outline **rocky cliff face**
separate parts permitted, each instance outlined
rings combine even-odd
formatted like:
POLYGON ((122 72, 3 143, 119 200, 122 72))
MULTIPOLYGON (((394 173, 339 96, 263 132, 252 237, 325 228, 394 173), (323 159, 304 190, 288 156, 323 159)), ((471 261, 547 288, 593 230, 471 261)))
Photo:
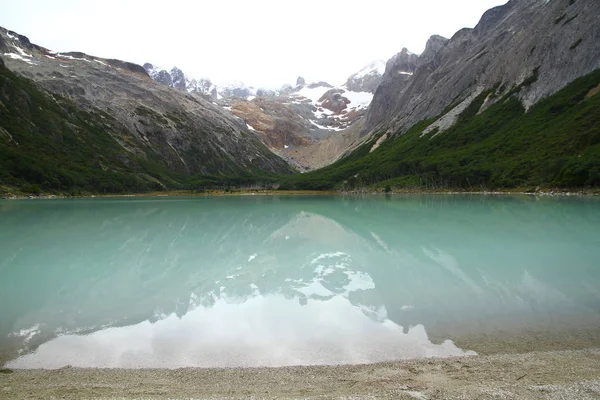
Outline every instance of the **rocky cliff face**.
POLYGON ((381 122, 385 121, 395 110, 398 94, 402 93, 410 83, 417 66, 418 56, 410 52, 405 47, 401 52, 392 57, 386 64, 385 71, 381 79, 381 82, 376 91, 374 97, 378 100, 371 103, 371 109, 367 116, 365 130, 369 129, 381 122))
POLYGON ((482 109, 501 99, 503 95, 513 91, 526 107, 557 91, 571 81, 600 67, 600 31, 599 26, 600 2, 593 0, 511 0, 506 5, 493 8, 485 13, 475 28, 459 30, 450 40, 435 35, 428 41, 426 49, 420 57, 410 55, 408 51, 403 51, 388 62, 382 82, 377 89, 366 120, 362 135, 380 131, 403 132, 420 120, 439 116, 443 113, 452 113, 452 109, 459 107, 465 108, 481 91, 496 88, 496 96, 484 102, 482 109))
MULTIPOLYGON (((117 142, 121 144, 124 158, 134 154, 137 158, 157 160, 170 170, 188 174, 214 174, 235 175, 249 171, 290 172, 288 164, 265 147, 256 134, 247 128, 245 123, 196 93, 187 93, 174 90, 151 79, 142 66, 117 60, 103 59, 81 53, 56 53, 32 44, 24 37, 0 27, 0 34, 5 48, 3 52, 7 67, 12 71, 32 80, 42 89, 69 98, 80 109, 106 114, 118 122, 118 127, 106 127, 117 142)), ((172 84, 180 88, 183 81, 182 74, 172 70, 172 84)), ((159 71, 154 79, 162 77, 159 71)))
POLYGON ((152 79, 161 84, 185 92, 202 94, 208 96, 213 99, 217 99, 218 95, 217 88, 209 79, 189 79, 181 69, 174 67, 169 71, 156 66, 150 63, 146 63, 142 66, 146 72, 152 79))
POLYGON ((349 77, 345 85, 345 87, 349 90, 357 92, 365 92, 374 93, 381 82, 385 69, 386 64, 382 61, 377 61, 370 64, 361 70, 349 77))

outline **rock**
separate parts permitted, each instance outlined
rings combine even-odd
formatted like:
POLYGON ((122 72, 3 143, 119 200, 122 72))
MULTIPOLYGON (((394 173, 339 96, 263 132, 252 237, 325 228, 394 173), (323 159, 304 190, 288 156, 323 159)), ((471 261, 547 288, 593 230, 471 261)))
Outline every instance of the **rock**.
POLYGON ((403 51, 388 61, 383 79, 376 91, 361 135, 369 135, 373 132, 383 130, 400 134, 419 121, 437 116, 453 102, 464 100, 479 90, 501 89, 495 98, 486 103, 486 107, 492 104, 513 88, 529 79, 530 83, 516 94, 526 108, 557 91, 576 78, 589 73, 600 67, 600 31, 599 27, 600 3, 596 0, 558 1, 526 0, 511 0, 506 4, 486 11, 474 29, 461 29, 448 40, 439 36, 432 36, 427 43, 425 51, 420 57, 412 56, 403 51), (414 68, 413 75, 403 75, 392 71, 410 71, 414 68))
POLYGON ((171 75, 165 70, 161 70, 154 76, 153 77, 154 80, 164 85, 171 87, 173 86, 173 80, 171 75))
POLYGON ((343 97, 344 89, 329 89, 319 100, 322 107, 332 111, 337 114, 341 113, 347 106, 350 102, 346 97, 343 97))
MULTIPOLYGON (((137 64, 123 61, 114 59, 102 59, 103 62, 113 67, 121 69, 138 74, 144 77, 148 77, 147 73, 143 67, 137 64)), ((40 46, 32 45, 36 48, 40 46)), ((46 49, 40 48, 45 51, 46 49)), ((69 54, 68 52, 64 54, 69 54)))
POLYGON ((416 68, 421 68, 427 65, 432 69, 436 69, 439 64, 439 56, 440 51, 447 43, 449 39, 443 37, 438 35, 432 35, 428 40, 424 52, 418 57, 417 62, 416 68))
POLYGON ((362 69, 349 77, 345 85, 348 90, 358 92, 365 92, 374 93, 381 82, 385 68, 385 63, 382 61, 377 61, 366 66, 362 69))
POLYGON ((313 89, 319 87, 333 88, 333 86, 328 83, 323 81, 319 81, 319 82, 312 83, 307 86, 309 89, 313 89))
POLYGON ((304 86, 306 83, 304 78, 300 76, 299 76, 296 81, 296 86, 304 86))
POLYGON ((403 104, 398 96, 403 93, 412 81, 413 76, 417 68, 418 56, 405 49, 393 56, 386 64, 385 71, 380 84, 377 88, 367 116, 363 132, 369 131, 376 126, 390 118, 395 113, 397 108, 403 104))
POLYGON ((179 68, 175 67, 174 66, 170 72, 170 75, 172 79, 172 86, 177 89, 182 91, 186 91, 186 87, 187 87, 184 73, 179 68))
MULTIPOLYGON (((119 60, 100 59, 80 53, 68 53, 90 60, 98 60, 103 63, 75 59, 70 61, 68 71, 62 67, 63 60, 46 57, 48 50, 31 43, 29 52, 36 61, 34 65, 11 59, 4 60, 9 70, 2 73, 28 76, 36 85, 27 85, 26 90, 10 94, 10 101, 20 101, 14 97, 22 96, 22 102, 34 104, 38 97, 48 97, 47 101, 60 102, 65 98, 78 109, 89 113, 90 125, 99 127, 103 134, 112 136, 116 144, 106 162, 99 153, 101 168, 126 173, 134 170, 145 171, 142 162, 151 160, 165 170, 181 174, 210 174, 235 175, 249 171, 268 171, 274 173, 288 173, 292 170, 285 161, 268 150, 257 134, 248 130, 246 126, 228 112, 198 94, 186 92, 186 78, 181 70, 173 68, 170 73, 146 62, 143 66, 119 60), (158 85, 149 79, 151 74, 164 85, 158 85), (169 76, 178 90, 169 87, 169 76), (49 93, 61 95, 54 100, 49 93), (38 86, 44 90, 34 93, 38 86)), ((77 135, 96 134, 72 115, 58 107, 57 116, 66 120, 65 127, 77 135)), ((197 80, 197 88, 210 88, 216 99, 216 92, 209 81, 197 80)), ((8 37, 6 31, 0 27, 0 36, 3 41, 16 40, 8 37)), ((148 175, 143 177, 154 184, 163 185, 158 179, 148 175)), ((8 101, 9 93, 0 90, 0 102, 8 101)), ((22 151, 14 141, 8 141, 7 146, 16 151, 22 151)), ((45 140, 61 140, 60 136, 45 136, 45 140)))

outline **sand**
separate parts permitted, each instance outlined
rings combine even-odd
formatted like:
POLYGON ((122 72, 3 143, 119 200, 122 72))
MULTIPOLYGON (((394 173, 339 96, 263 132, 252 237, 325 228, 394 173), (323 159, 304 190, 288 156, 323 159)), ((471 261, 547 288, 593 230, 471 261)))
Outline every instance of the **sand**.
POLYGON ((62 368, 58 370, 31 370, 1 371, 0 376, 0 398, 5 399, 225 399, 596 399, 600 398, 600 348, 593 349, 504 354, 444 359, 426 359, 403 362, 366 365, 353 365, 268 368, 208 369, 139 369, 135 370, 62 368))

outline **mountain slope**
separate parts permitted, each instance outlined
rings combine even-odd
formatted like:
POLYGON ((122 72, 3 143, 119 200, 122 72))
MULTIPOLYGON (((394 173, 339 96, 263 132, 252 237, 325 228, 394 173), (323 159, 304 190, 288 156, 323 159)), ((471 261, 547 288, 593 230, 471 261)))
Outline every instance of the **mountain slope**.
MULTIPOLYGON (((108 114, 96 111, 82 111, 72 102, 59 96, 53 96, 37 88, 31 81, 15 75, 1 64, 0 72, 0 182, 12 186, 19 186, 29 189, 35 186, 39 189, 60 191, 80 189, 115 193, 130 190, 134 191, 159 190, 164 188, 152 170, 161 171, 160 163, 149 161, 146 165, 142 159, 128 152, 123 152, 120 143, 108 131, 124 131, 124 127, 108 114)), ((141 148, 143 143, 137 143, 141 148)))
MULTIPOLYGON (((197 94, 185 94, 152 81, 141 66, 116 60, 106 60, 80 53, 55 53, 29 42, 26 37, 0 28, 0 50, 7 68, 2 75, 3 85, 10 88, 16 81, 11 71, 35 82, 35 91, 31 83, 18 82, 28 89, 15 89, 22 102, 32 107, 40 99, 47 103, 55 95, 71 104, 77 110, 65 112, 63 107, 53 111, 57 121, 62 119, 69 121, 73 113, 88 113, 96 115, 92 122, 101 126, 96 132, 87 125, 77 125, 78 135, 98 134, 109 135, 121 148, 111 150, 124 165, 132 164, 133 160, 158 166, 169 174, 184 177, 196 175, 219 175, 225 177, 245 176, 249 174, 288 173, 292 170, 285 161, 268 150, 254 133, 239 119, 197 94)), ((32 126, 28 133, 42 136, 44 131, 36 127, 38 123, 29 120, 30 114, 18 114, 16 109, 4 108, 2 122, 15 117, 25 126, 32 126)), ((14 126, 2 126, 8 134, 0 135, 1 146, 22 155, 18 142, 10 139, 16 132, 14 126)), ((102 165, 96 164, 95 168, 107 171, 125 171, 121 165, 106 161, 102 165)), ((155 173, 152 179, 160 181, 159 187, 171 186, 170 180, 155 173)), ((7 88, 3 102, 7 108, 15 102, 7 88)), ((41 144, 43 139, 31 137, 30 145, 41 144)), ((30 149, 34 154, 41 153, 41 146, 30 149)))
MULTIPOLYGON (((533 105, 527 112, 515 95, 505 96, 479 115, 469 108, 459 115, 459 122, 445 132, 438 135, 423 137, 423 132, 434 123, 435 118, 421 121, 396 139, 383 142, 375 151, 371 150, 380 137, 374 136, 348 156, 325 168, 309 173, 288 178, 281 188, 308 189, 351 189, 372 186, 423 189, 462 188, 468 189, 507 188, 535 188, 539 186, 554 188, 600 187, 600 69, 574 81, 555 94, 533 105)), ((497 92, 491 91, 484 95, 498 96, 497 92)))
POLYGON ((354 143, 345 157, 327 168, 288 180, 289 187, 308 188, 354 187, 389 184, 416 187, 534 187, 539 185, 565 187, 598 186, 597 170, 600 162, 598 130, 600 125, 597 89, 600 63, 600 3, 593 0, 511 0, 506 5, 488 10, 474 29, 462 29, 450 39, 434 36, 430 39, 423 54, 416 56, 405 49, 388 61, 382 82, 377 89, 363 125, 362 140, 354 143))
MULTIPOLYGON (((591 72, 600 66, 600 32, 598 18, 600 14, 600 2, 592 0, 510 0, 507 4, 488 10, 474 29, 461 29, 450 40, 434 35, 429 41, 422 55, 411 60, 407 53, 398 55, 394 63, 408 64, 416 62, 412 76, 397 74, 398 68, 386 68, 382 84, 378 87, 365 125, 364 134, 385 130, 390 133, 399 131, 404 132, 418 121, 440 115, 447 107, 449 112, 454 108, 463 109, 481 92, 496 87, 502 95, 522 85, 518 96, 526 108, 563 87, 575 78, 591 72)), ((444 126, 450 125, 455 119, 450 115, 444 126)))
POLYGON ((157 67, 149 63, 144 64, 144 69, 156 81, 164 85, 186 92, 202 94, 244 121, 250 129, 257 133, 267 147, 283 157, 302 171, 314 169, 330 163, 345 151, 348 142, 354 142, 360 131, 356 129, 357 124, 364 116, 373 97, 373 93, 381 81, 385 66, 384 62, 378 61, 368 65, 349 77, 344 85, 335 87, 326 82, 306 83, 303 77, 298 77, 296 86, 284 85, 278 90, 255 89, 239 82, 223 86, 216 86, 208 79, 191 79, 183 72, 175 67, 169 71, 157 67))
POLYGON ((350 91, 357 92, 365 92, 374 93, 377 88, 382 81, 382 77, 385 71, 386 63, 383 61, 376 61, 361 69, 361 70, 351 75, 347 80, 344 86, 346 88, 350 91))

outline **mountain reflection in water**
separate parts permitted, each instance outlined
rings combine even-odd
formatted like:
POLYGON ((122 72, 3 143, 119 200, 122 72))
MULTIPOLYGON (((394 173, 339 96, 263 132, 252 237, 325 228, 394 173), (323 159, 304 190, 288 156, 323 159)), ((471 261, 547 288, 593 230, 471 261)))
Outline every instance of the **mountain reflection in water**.
POLYGON ((600 275, 596 264, 600 222, 598 202, 522 198, 444 197, 428 196, 401 198, 284 197, 96 200, 3 203, 2 226, 8 240, 0 244, 0 286, 1 292, 0 347, 14 359, 7 366, 14 368, 56 368, 66 365, 95 367, 270 366, 305 364, 363 363, 419 357, 469 355, 449 341, 433 344, 426 333, 448 324, 472 324, 473 320, 492 329, 508 320, 560 319, 561 315, 583 314, 598 319, 600 275))

